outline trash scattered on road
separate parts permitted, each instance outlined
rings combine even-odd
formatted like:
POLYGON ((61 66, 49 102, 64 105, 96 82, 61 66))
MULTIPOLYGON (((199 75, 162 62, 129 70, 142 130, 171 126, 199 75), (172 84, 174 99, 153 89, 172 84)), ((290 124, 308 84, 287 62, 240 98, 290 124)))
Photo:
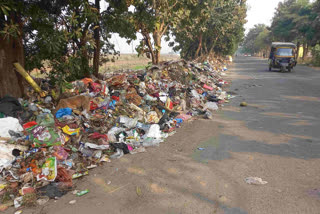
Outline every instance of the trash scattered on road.
POLYGON ((140 196, 142 195, 142 191, 140 187, 137 186, 136 189, 136 193, 139 197, 140 196))
POLYGON ((201 151, 205 150, 205 148, 198 147, 200 148, 197 149, 201 151))
POLYGON ((86 190, 81 191, 75 194, 78 196, 82 196, 88 193, 89 193, 89 189, 84 189, 86 190))
POLYGON ((70 203, 69 204, 73 205, 74 204, 76 203, 76 200, 72 200, 68 202, 70 203))
POLYGON ((247 184, 262 185, 269 183, 267 181, 263 181, 262 178, 256 177, 247 177, 246 179, 245 177, 245 181, 247 184))
POLYGON ((240 105, 242 107, 247 107, 248 104, 245 102, 241 102, 240 105))
MULTIPOLYGON (((72 189, 74 179, 79 179, 89 174, 89 170, 117 159, 125 155, 146 152, 146 148, 160 145, 180 127, 192 118, 204 118, 211 119, 215 111, 231 97, 221 88, 228 83, 222 79, 222 72, 227 70, 224 64, 218 61, 214 62, 196 63, 181 60, 167 62, 144 70, 123 72, 119 71, 103 74, 100 79, 93 77, 66 83, 69 87, 64 87, 62 93, 46 79, 30 80, 27 96, 23 98, 4 97, 0 99, 0 199, 10 196, 7 203, 2 202, 0 209, 4 210, 13 205, 18 208, 29 203, 43 205, 51 199, 58 199, 72 189)), ((88 189, 75 192, 78 197, 88 193, 88 189)), ((141 195, 141 189, 137 187, 137 195, 141 195)), ((73 199, 70 204, 76 203, 73 199)))
POLYGON ((37 204, 39 205, 43 205, 49 201, 51 199, 47 196, 44 196, 42 197, 37 200, 37 204))

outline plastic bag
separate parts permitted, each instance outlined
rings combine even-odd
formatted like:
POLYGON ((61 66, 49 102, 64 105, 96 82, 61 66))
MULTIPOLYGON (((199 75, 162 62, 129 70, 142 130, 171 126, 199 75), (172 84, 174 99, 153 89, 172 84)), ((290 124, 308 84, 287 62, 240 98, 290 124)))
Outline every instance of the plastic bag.
POLYGON ((160 126, 157 124, 152 124, 147 132, 144 136, 144 138, 153 138, 160 139, 161 137, 161 133, 160 126))
POLYGON ((171 111, 173 110, 173 103, 169 97, 168 97, 166 101, 165 107, 167 107, 165 108, 171 111))
POLYGON ((11 137, 9 133, 9 130, 11 130, 15 132, 19 132, 23 131, 23 129, 19 122, 19 120, 15 118, 11 117, 7 117, 5 118, 1 118, 0 121, 0 137, 8 138, 12 138, 11 137))
POLYGON ((85 143, 84 146, 86 148, 94 149, 101 150, 105 150, 109 149, 110 146, 108 145, 98 145, 91 143, 85 143))
POLYGON ((43 113, 39 115, 38 114, 36 121, 39 125, 50 127, 50 126, 54 126, 55 122, 54 120, 54 116, 52 114, 48 113, 43 113))
POLYGON ((211 111, 218 110, 219 109, 218 105, 214 102, 207 102, 206 105, 206 109, 213 110, 211 111))
POLYGON ((119 118, 119 122, 125 126, 125 127, 130 128, 130 129, 135 127, 137 125, 138 119, 136 118, 132 119, 134 118, 130 118, 125 116, 120 116, 119 118))
POLYGON ((247 177, 246 179, 245 177, 245 181, 247 184, 262 185, 269 183, 267 181, 263 181, 262 178, 256 177, 247 177))
POLYGON ((70 108, 62 108, 58 110, 55 115, 57 117, 55 118, 60 118, 64 116, 65 115, 71 115, 72 113, 72 109, 70 108))

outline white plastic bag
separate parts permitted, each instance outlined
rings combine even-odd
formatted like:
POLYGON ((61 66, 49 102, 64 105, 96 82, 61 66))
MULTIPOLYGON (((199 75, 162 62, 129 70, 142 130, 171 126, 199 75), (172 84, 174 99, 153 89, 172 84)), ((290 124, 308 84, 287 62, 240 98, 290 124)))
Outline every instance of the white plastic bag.
POLYGON ((0 137, 8 138, 12 138, 11 137, 9 133, 9 130, 11 130, 15 132, 19 132, 23 131, 23 129, 19 122, 19 120, 15 118, 11 117, 7 117, 5 118, 1 118, 0 121, 0 137))
POLYGON ((150 127, 150 128, 144 136, 144 138, 153 138, 160 139, 161 137, 161 133, 160 126, 157 124, 152 124, 150 127))
POLYGON ((218 110, 218 105, 214 102, 207 102, 206 105, 206 109, 208 109, 212 111, 218 110))

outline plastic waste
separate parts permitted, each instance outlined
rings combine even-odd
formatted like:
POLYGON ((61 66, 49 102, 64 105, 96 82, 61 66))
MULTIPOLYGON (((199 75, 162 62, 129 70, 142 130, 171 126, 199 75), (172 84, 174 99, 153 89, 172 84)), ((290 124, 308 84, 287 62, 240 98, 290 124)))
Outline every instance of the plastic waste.
POLYGON ((111 158, 109 159, 117 159, 121 158, 124 154, 123 150, 122 150, 118 148, 116 149, 116 153, 115 153, 109 157, 111 158))
POLYGON ((37 175, 37 181, 43 180, 50 181, 54 181, 56 177, 58 172, 57 171, 57 162, 56 157, 48 157, 42 167, 42 171, 41 174, 37 175))
POLYGON ((144 138, 154 138, 158 139, 161 138, 161 133, 160 126, 157 124, 152 124, 147 132, 144 136, 144 138))
POLYGON ((38 106, 37 108, 36 104, 32 103, 30 105, 29 103, 29 107, 28 105, 30 111, 33 111, 34 112, 38 111, 38 106))
POLYGON ((33 146, 36 147, 40 147, 57 146, 61 145, 63 142, 63 140, 58 133, 55 132, 54 128, 47 127, 43 126, 36 125, 26 130, 30 133, 29 138, 30 141, 33 142, 33 146))
POLYGON ((82 196, 88 193, 89 193, 89 189, 84 189, 86 190, 83 190, 77 193, 76 195, 78 196, 82 196))
POLYGON ((159 146, 161 142, 162 144, 163 140, 164 139, 157 139, 149 137, 145 139, 144 138, 142 145, 145 147, 159 146))
POLYGON ((219 109, 218 105, 214 102, 207 102, 206 105, 206 109, 208 109, 212 111, 218 110, 219 109))
POLYGON ((205 119, 212 119, 213 117, 213 116, 212 112, 208 111, 206 111, 204 115, 205 119))
POLYGON ((72 135, 79 135, 80 129, 81 128, 73 129, 71 128, 67 125, 63 127, 62 130, 65 134, 72 135))
POLYGON ((159 118, 156 112, 155 111, 151 111, 147 114, 146 119, 147 123, 157 123, 159 122, 159 118))
POLYGON ((42 125, 40 126, 45 126, 49 127, 49 126, 53 127, 55 123, 54 118, 54 116, 50 113, 43 113, 39 115, 38 115, 36 120, 37 124, 42 125))
POLYGON ((138 119, 136 118, 131 118, 124 116, 120 116, 119 118, 119 122, 125 126, 126 128, 130 128, 130 129, 135 127, 137 125, 138 119))
POLYGON ((263 181, 262 178, 256 177, 247 177, 246 179, 245 177, 245 181, 247 184, 262 185, 269 183, 267 181, 263 181))
POLYGON ((86 143, 84 144, 85 148, 95 149, 100 150, 105 150, 109 149, 110 146, 108 145, 98 145, 91 143, 86 143))
POLYGON ((15 132, 19 132, 23 131, 23 129, 19 122, 19 120, 15 118, 11 117, 7 117, 5 118, 0 118, 0 137, 6 138, 10 138, 9 130, 11 130, 15 132))
POLYGON ((58 110, 55 115, 57 117, 55 118, 60 118, 64 116, 65 115, 71 115, 72 113, 72 109, 70 108, 62 108, 58 110))

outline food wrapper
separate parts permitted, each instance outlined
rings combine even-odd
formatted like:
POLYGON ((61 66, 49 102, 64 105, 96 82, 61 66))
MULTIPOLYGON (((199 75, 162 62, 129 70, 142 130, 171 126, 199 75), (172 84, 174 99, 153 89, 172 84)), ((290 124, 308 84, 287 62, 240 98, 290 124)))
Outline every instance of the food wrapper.
POLYGON ((73 136, 71 135, 78 135, 80 131, 80 128, 74 129, 72 129, 67 125, 63 127, 62 130, 65 134, 73 136))
POLYGON ((27 130, 30 134, 29 139, 34 144, 31 146, 36 147, 43 147, 56 146, 61 145, 63 140, 59 134, 55 132, 54 128, 53 128, 42 126, 37 125, 32 127, 27 129, 27 130))
POLYGON ((39 175, 37 175, 37 181, 43 180, 50 181, 54 181, 57 175, 57 164, 56 157, 49 157, 51 158, 47 158, 45 163, 43 164, 42 169, 42 173, 39 175))

